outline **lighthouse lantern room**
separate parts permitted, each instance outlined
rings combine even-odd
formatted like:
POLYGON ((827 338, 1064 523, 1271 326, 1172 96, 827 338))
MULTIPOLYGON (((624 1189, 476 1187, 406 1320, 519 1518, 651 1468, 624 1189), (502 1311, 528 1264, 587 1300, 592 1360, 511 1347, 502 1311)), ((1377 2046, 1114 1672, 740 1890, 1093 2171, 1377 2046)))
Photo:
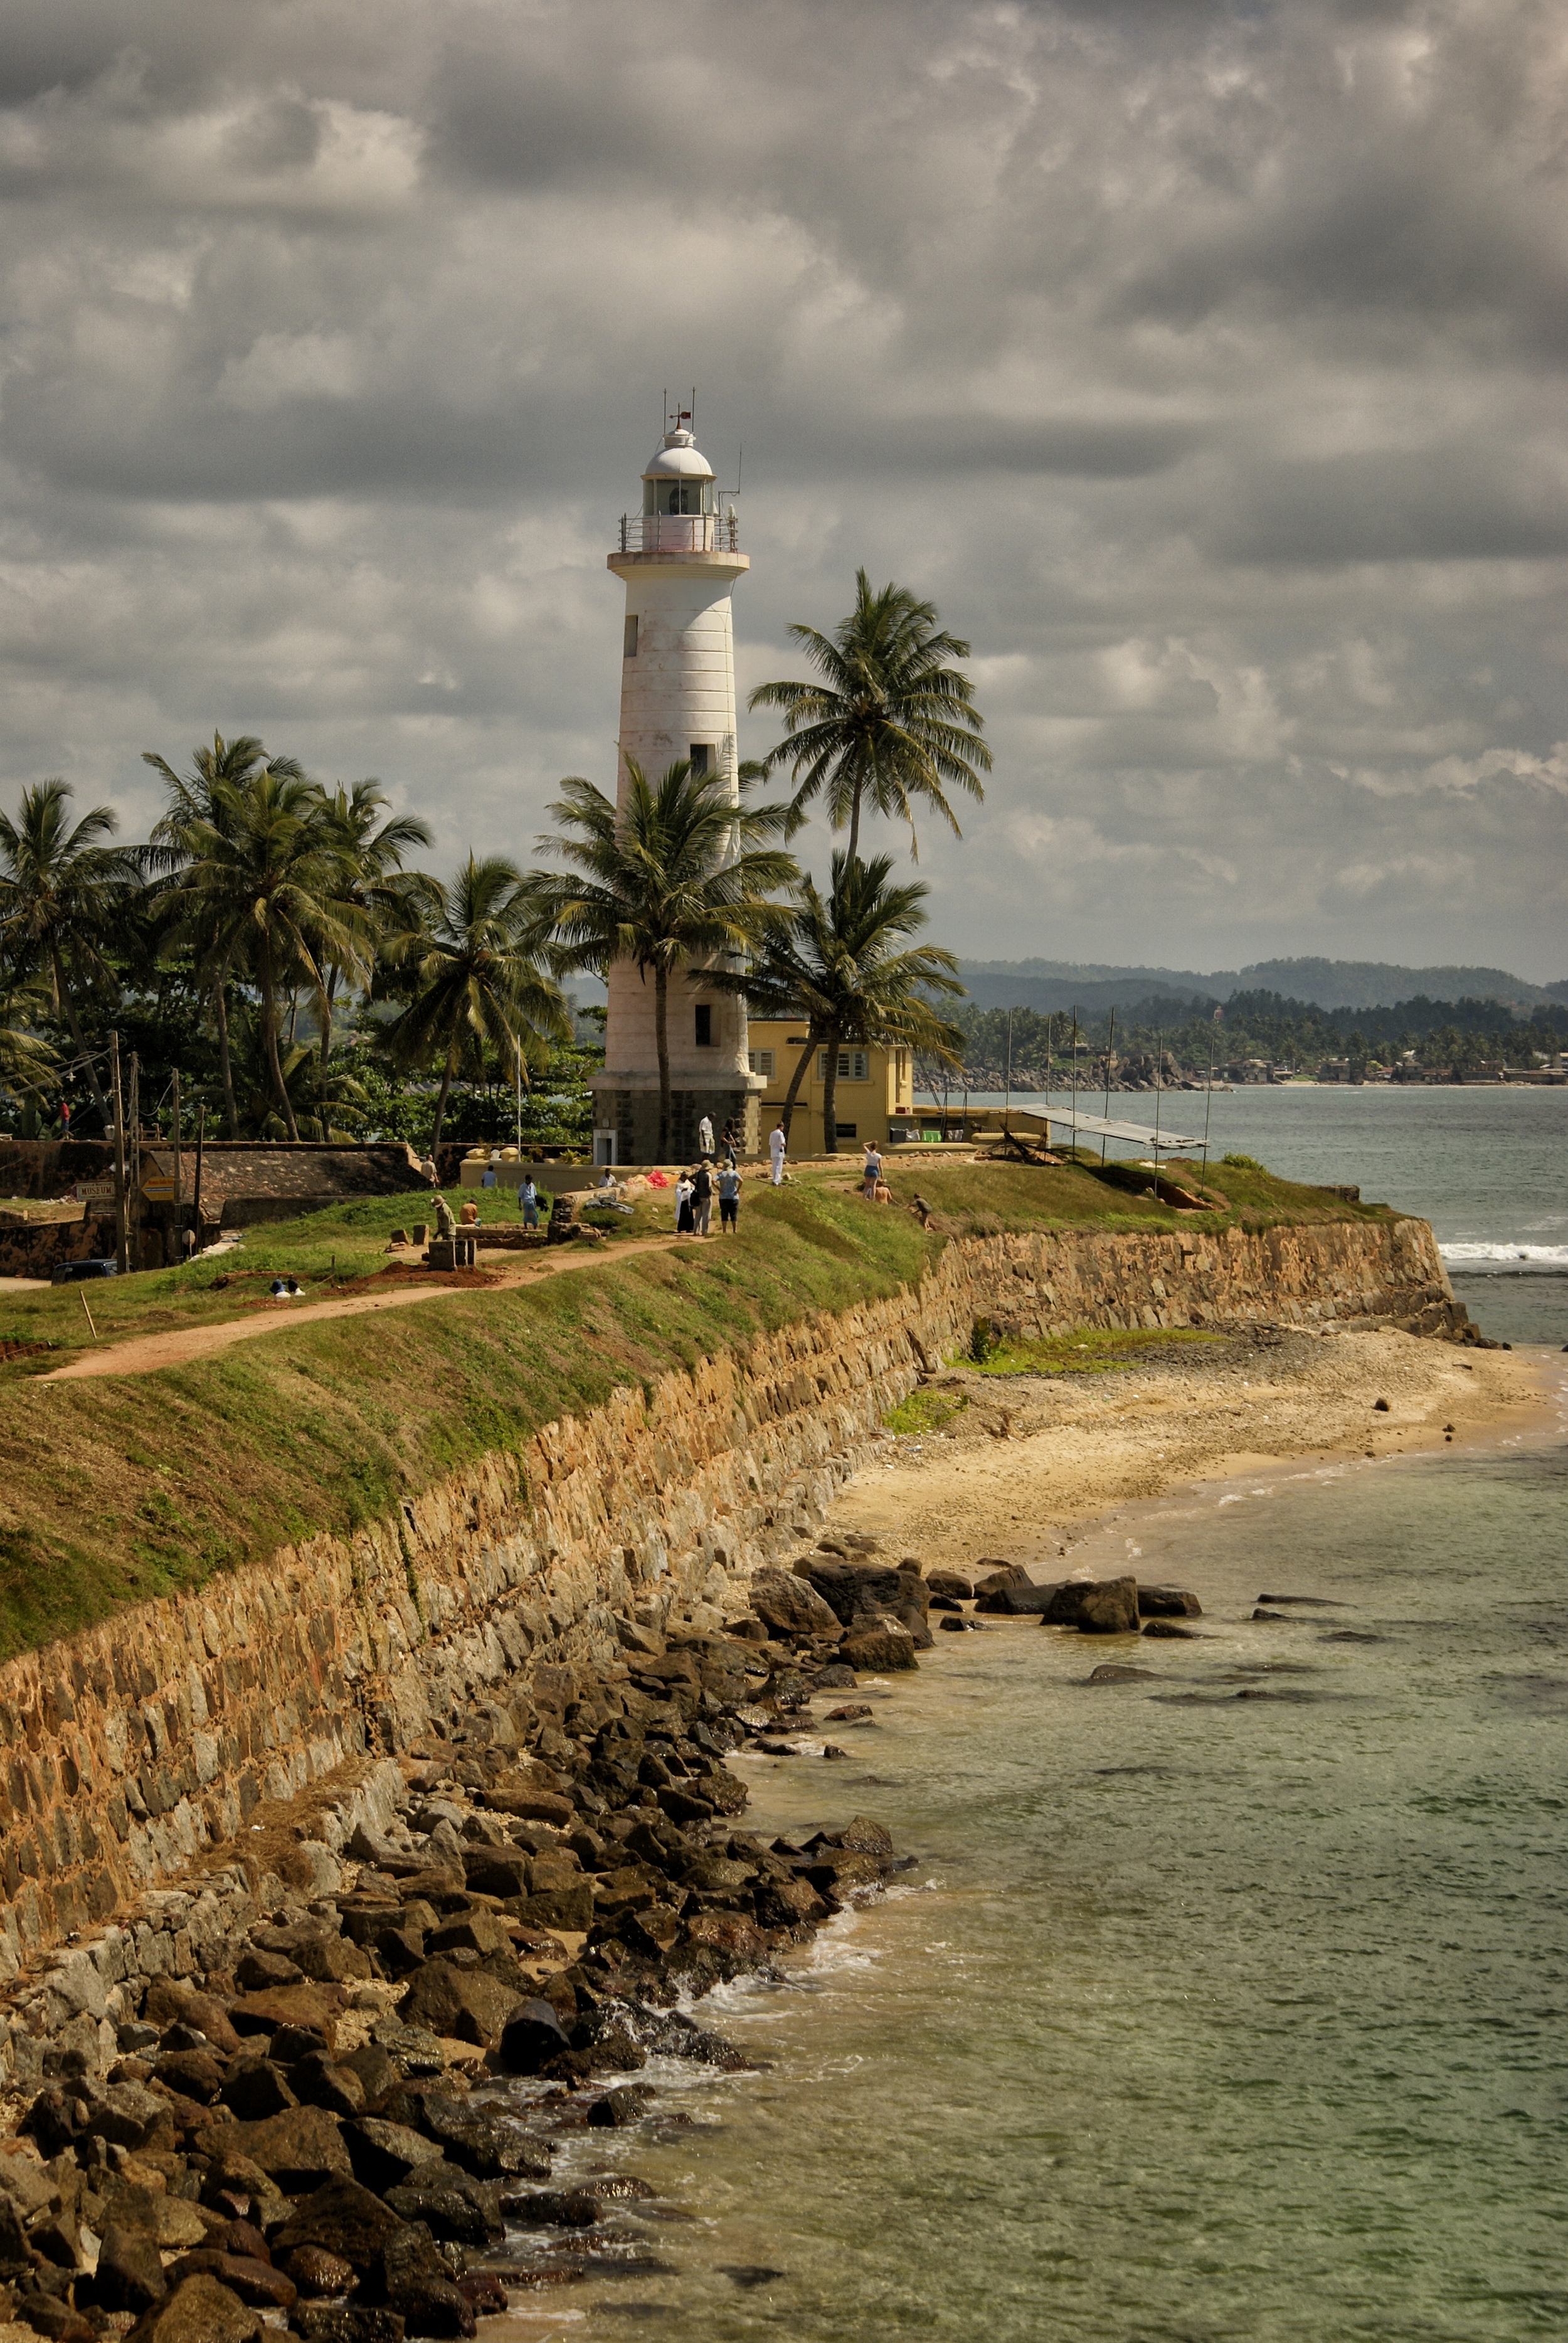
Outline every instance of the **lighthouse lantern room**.
MULTIPOLYGON (((653 783, 678 759, 724 777, 731 802, 739 804, 731 589, 750 565, 739 549, 735 497, 717 489, 711 467, 696 445, 689 409, 678 411, 642 475, 641 512, 624 515, 608 565, 626 587, 617 800, 624 803, 630 761, 653 783)), ((732 1121, 748 1153, 759 1146, 757 1098, 767 1084, 749 1069, 746 1002, 708 981, 710 964, 688 966, 670 980, 667 1014, 672 1101, 667 1161, 694 1161, 700 1119, 709 1117, 716 1133, 732 1121)), ((605 1070, 596 1078, 595 1160, 625 1164, 657 1161, 659 1099, 653 981, 630 962, 617 962, 608 972, 605 1070)))

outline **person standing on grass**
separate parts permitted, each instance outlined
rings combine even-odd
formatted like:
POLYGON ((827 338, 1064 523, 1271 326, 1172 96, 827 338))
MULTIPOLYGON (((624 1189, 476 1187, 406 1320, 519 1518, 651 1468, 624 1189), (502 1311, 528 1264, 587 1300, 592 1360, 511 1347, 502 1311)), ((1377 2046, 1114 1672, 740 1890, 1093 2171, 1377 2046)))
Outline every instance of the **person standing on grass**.
POLYGON ((531 1174, 525 1177, 517 1192, 517 1199, 525 1229, 538 1230, 539 1218, 539 1204, 538 1194, 531 1174))
POLYGON ((875 1202, 877 1187, 882 1177, 883 1160, 874 1141, 867 1141, 865 1147, 865 1157, 862 1173, 864 1200, 875 1202))
POLYGON ((738 1218, 740 1190, 740 1175, 731 1154, 729 1161, 719 1170, 718 1180, 721 1236, 729 1230, 738 1230, 738 1218))
POLYGON ((732 1118, 726 1121, 720 1141, 720 1154, 731 1169, 737 1168, 737 1140, 732 1118))
POLYGON ((711 1159, 714 1152, 714 1141, 713 1127, 710 1117, 705 1112, 699 1121, 699 1153, 705 1160, 711 1159))
POLYGON ((678 1178, 676 1188, 677 1218, 676 1226, 677 1237, 695 1234, 695 1226, 693 1207, 694 1194, 693 1182, 689 1172, 683 1171, 678 1178))
POLYGON ((693 1208, 695 1232, 704 1240, 709 1236, 714 1180, 707 1159, 697 1167, 693 1176, 693 1208))
POLYGON ((783 1183, 788 1141, 784 1127, 781 1121, 770 1131, 769 1141, 771 1182, 776 1188, 783 1183))

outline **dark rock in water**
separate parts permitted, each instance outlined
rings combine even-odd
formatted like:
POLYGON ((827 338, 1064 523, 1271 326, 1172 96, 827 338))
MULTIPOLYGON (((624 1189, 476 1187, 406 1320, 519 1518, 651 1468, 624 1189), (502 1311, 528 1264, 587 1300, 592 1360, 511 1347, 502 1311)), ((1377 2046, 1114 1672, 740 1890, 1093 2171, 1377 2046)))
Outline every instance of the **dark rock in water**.
POLYGON ((937 1624, 941 1631, 957 1634, 984 1632, 981 1623, 978 1620, 961 1615, 943 1615, 937 1624))
POLYGON ((944 1613, 959 1613, 961 1609, 960 1598, 935 1593, 930 1598, 930 1608, 933 1611, 944 1613))
POLYGON ((1331 1644, 1382 1644, 1392 1639, 1374 1634, 1356 1631, 1340 1630, 1328 1633, 1319 1638, 1321 1642, 1331 1644))
POLYGON ((973 1581, 966 1575, 948 1570, 935 1570, 929 1574, 926 1583, 933 1598, 939 1595, 947 1598, 967 1601, 972 1599, 974 1592, 973 1581))
POLYGON ((815 1679, 815 1691, 823 1692, 854 1688, 855 1678, 853 1669, 835 1662, 819 1671, 815 1679))
POLYGON ((537 2074, 548 2060, 568 2050, 570 2046, 554 2009, 548 2001, 533 1999, 514 2011, 502 2030, 496 2060, 502 2072, 525 2075, 537 2074))
POLYGON ((764 2266, 718 2266, 720 2273, 742 2288, 752 2288, 783 2278, 787 2274, 782 2270, 764 2266))
POLYGON ((477 2248, 499 2243, 506 2232, 498 2207, 484 2195, 486 2184, 471 2181, 466 2175, 453 2174, 437 2180, 427 2180, 417 2174, 409 2182, 386 2191, 387 2207, 408 2224, 423 2223, 435 2237, 477 2248))
POLYGON ((1104 1581, 1069 1581, 1055 1588, 1050 1603, 1042 1614, 1043 1624, 1071 1625, 1087 1634, 1138 1633, 1138 1586, 1131 1576, 1104 1581))
POLYGON ((651 2085, 629 2085, 616 2087, 590 2105, 587 2113, 587 2123, 594 2127, 625 2127, 638 2121, 647 2111, 648 2103, 655 2096, 651 2085))
POLYGON ((1303 1607, 1353 1607, 1335 1599, 1285 1594, 1261 1594, 1257 1600, 1261 1604, 1294 1605, 1303 1607))
POLYGON ((1133 1666, 1111 1664, 1097 1666, 1086 1681, 1091 1685, 1141 1682, 1158 1682, 1162 1680, 1152 1672, 1133 1666))
POLYGON ((1020 1564, 1005 1562, 996 1558, 983 1558, 975 1564, 974 1591, 977 1594, 1010 1583, 1032 1584, 1027 1567, 1020 1564))
POLYGON ((847 1704, 828 1713, 828 1722, 854 1723, 870 1719, 874 1712, 868 1704, 847 1704))
POLYGON ((903 1631, 874 1626, 846 1636, 840 1647, 845 1663, 858 1673, 884 1673, 915 1670, 919 1665, 913 1638, 903 1631))
POLYGON ((1147 1621, 1141 1631, 1145 1638, 1193 1640, 1201 1639, 1199 1632, 1179 1624, 1174 1620, 1158 1616, 1147 1621))
POLYGON ((1291 1624, 1284 1614, 1256 1607, 1251 1615, 1252 1621, 1277 1624, 1291 1624))
POLYGON ((1001 1585, 987 1585, 977 1594, 976 1612, 990 1615, 1037 1615, 1048 1610, 1058 1590, 1054 1584, 1037 1584, 1026 1578, 1010 1579, 1001 1585))
POLYGON ((1201 1616, 1201 1605, 1194 1593, 1171 1586, 1150 1586, 1140 1584, 1138 1587, 1138 1610, 1142 1618, 1193 1617, 1201 1616))

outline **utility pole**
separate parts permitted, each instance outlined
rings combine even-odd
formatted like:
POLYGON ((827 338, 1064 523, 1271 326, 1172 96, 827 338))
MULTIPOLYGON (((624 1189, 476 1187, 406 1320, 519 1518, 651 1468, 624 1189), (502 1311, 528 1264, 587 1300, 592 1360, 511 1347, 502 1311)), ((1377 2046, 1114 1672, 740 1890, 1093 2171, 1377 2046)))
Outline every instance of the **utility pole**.
POLYGON ((128 1262, 126 1177, 126 1140, 119 1052, 119 1036, 116 1029, 108 1034, 114 1151, 114 1173, 116 1268, 121 1275, 127 1272, 128 1262))
POLYGON ((174 1225, 176 1237, 176 1254, 182 1263, 186 1256, 183 1242, 183 1174, 181 1143, 181 1102, 179 1072, 176 1068, 171 1075, 173 1132, 174 1225))
POLYGON ((128 1156, 128 1247, 133 1270, 141 1269, 141 1192, 139 1078, 138 1054, 133 1051, 130 1058, 128 1156))
POLYGON ((1010 1137, 1011 1040, 1013 1011, 1010 1008, 1007 1014, 1004 1105, 1004 1143, 1010 1137))
MULTIPOLYGON (((1109 1113, 1114 1037, 1114 1005, 1110 1011, 1109 1030, 1106 1058, 1106 1075, 1104 1102, 1104 1117, 1109 1121, 1109 1113)), ((1101 1165, 1107 1161, 1108 1134, 1102 1136, 1101 1165)))
POLYGON ((195 1239, 195 1251, 202 1250, 202 1226, 201 1216, 203 1165, 205 1133, 205 1104, 198 1104, 196 1147, 196 1161, 193 1208, 193 1225, 195 1239))

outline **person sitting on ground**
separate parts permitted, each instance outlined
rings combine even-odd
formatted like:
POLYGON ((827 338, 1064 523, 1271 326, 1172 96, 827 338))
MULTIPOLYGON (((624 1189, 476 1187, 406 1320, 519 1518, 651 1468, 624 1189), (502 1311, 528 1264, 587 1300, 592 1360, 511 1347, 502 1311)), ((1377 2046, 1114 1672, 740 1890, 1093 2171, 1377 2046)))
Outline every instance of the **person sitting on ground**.
POLYGON ((892 1192, 885 1178, 879 1178, 875 1184, 873 1202, 880 1205, 891 1205, 893 1199, 892 1192))
POLYGON ((477 1225, 479 1219, 479 1209, 477 1203, 471 1199, 467 1199, 462 1203, 460 1214, 460 1224, 465 1230, 477 1225))

